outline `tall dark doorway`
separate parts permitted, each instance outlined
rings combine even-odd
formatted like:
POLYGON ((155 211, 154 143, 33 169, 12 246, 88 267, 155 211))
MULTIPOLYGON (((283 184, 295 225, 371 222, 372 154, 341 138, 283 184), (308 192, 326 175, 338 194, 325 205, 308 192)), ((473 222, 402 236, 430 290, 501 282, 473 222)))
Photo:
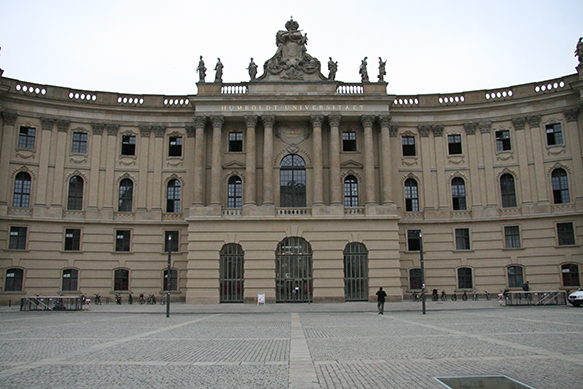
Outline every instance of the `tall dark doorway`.
POLYGON ((220 253, 220 302, 244 302, 244 252, 239 244, 226 244, 222 249, 220 253))
POLYGON ((368 253, 366 247, 360 243, 349 243, 344 250, 344 270, 345 292, 345 301, 368 301, 368 253))
POLYGON ((288 237, 279 243, 276 252, 276 302, 311 302, 313 281, 312 274, 313 270, 312 261, 312 252, 310 244, 304 239, 300 237, 288 237))

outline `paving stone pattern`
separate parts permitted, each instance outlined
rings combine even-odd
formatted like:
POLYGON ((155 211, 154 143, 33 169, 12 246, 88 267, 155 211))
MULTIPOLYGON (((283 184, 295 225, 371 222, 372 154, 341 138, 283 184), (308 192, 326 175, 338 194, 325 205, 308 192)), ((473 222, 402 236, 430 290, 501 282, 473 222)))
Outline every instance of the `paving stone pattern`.
POLYGON ((501 307, 495 304, 484 304, 476 309, 464 309, 463 305, 431 310, 423 316, 414 303, 390 304, 385 315, 376 315, 376 304, 286 304, 261 307, 241 304, 232 309, 225 305, 204 307, 175 304, 170 318, 165 317, 163 307, 102 306, 81 312, 22 312, 4 307, 0 308, 0 388, 306 388, 445 388, 433 377, 487 375, 505 375, 538 389, 583 387, 583 309, 563 306, 547 307, 501 307))

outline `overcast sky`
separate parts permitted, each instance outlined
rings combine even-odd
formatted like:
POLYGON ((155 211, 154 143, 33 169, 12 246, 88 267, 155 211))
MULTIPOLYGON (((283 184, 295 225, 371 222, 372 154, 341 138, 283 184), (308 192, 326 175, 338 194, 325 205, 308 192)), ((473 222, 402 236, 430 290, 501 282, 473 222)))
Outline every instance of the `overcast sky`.
POLYGON ((224 82, 241 82, 249 79, 246 67, 253 56, 262 75, 263 63, 276 53, 275 35, 292 16, 309 37, 308 52, 322 62, 322 71, 326 76, 328 56, 339 62, 337 81, 360 82, 358 68, 362 59, 368 55, 370 81, 377 81, 379 55, 387 62, 388 93, 396 94, 444 93, 496 88, 550 79, 574 73, 577 62, 574 52, 579 37, 583 35, 583 0, 509 0, 411 1, 334 0, 241 1, 117 0, 72 1, 56 0, 0 0, 0 68, 4 69, 4 76, 34 83, 63 86, 77 89, 142 94, 186 95, 196 93, 198 57, 203 54, 207 69, 207 81, 214 81, 214 66, 219 56, 224 65, 224 82))

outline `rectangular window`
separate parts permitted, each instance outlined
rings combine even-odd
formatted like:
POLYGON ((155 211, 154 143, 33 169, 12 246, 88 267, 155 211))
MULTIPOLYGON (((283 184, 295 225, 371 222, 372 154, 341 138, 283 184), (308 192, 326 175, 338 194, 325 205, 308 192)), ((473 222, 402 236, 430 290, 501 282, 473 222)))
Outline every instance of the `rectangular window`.
POLYGON ((356 132, 352 131, 344 131, 342 135, 343 143, 343 151, 347 152, 352 151, 357 151, 356 136, 356 132))
POLYGON ((563 144, 563 138, 561 124, 557 123, 558 124, 554 124, 546 125, 547 140, 547 144, 550 146, 563 144))
POLYGON ((402 139, 402 150, 403 156, 415 156, 416 154, 415 141, 415 137, 411 136, 403 136, 402 139))
POLYGON ((511 150, 510 134, 510 130, 503 130, 495 132, 496 138, 496 143, 497 151, 506 151, 511 150))
POLYGON ((169 147, 168 156, 174 157, 178 157, 182 156, 182 148, 183 138, 181 137, 169 137, 169 147))
POLYGON ((452 134, 454 135, 448 135, 448 149, 449 155, 453 155, 462 154, 462 150, 461 135, 457 134, 452 134))
POLYGON ((80 236, 81 230, 79 229, 66 229, 65 232, 65 241, 64 250, 67 251, 79 251, 80 249, 80 236))
POLYGON ((130 238, 131 234, 130 230, 116 230, 116 244, 115 251, 118 252, 129 252, 130 250, 130 238))
POLYGON ((9 248, 11 250, 25 250, 26 248, 27 227, 11 227, 10 231, 9 248))
POLYGON ((455 240, 456 250, 470 250, 470 238, 469 229, 467 228, 458 228, 460 229, 455 229, 455 240))
POLYGON ((505 242, 505 248, 519 248, 521 247, 519 226, 505 226, 504 228, 505 242))
POLYGON ((229 152, 242 152, 243 150, 243 133, 241 132, 230 132, 229 134, 228 149, 229 152))
POLYGON ((125 135, 123 136, 122 137, 122 145, 121 154, 125 156, 135 156, 136 141, 136 137, 132 135, 125 135))
POLYGON ((87 145, 88 133, 76 132, 74 134, 73 132, 72 147, 72 153, 81 154, 86 154, 87 152, 87 145))
POLYGON ((179 231, 165 231, 165 239, 164 252, 168 252, 170 247, 172 252, 178 252, 179 244, 179 231))
POLYGON ((558 242, 559 246, 568 245, 575 245, 574 227, 572 221, 567 223, 557 223, 557 232, 558 242))
POLYGON ((421 230, 408 230, 407 233, 407 241, 408 245, 407 250, 410 251, 420 251, 421 241, 420 243, 421 237, 420 239, 421 230))
POLYGON ((35 146, 35 139, 36 129, 34 128, 29 127, 21 126, 19 135, 18 148, 22 148, 33 149, 35 146))

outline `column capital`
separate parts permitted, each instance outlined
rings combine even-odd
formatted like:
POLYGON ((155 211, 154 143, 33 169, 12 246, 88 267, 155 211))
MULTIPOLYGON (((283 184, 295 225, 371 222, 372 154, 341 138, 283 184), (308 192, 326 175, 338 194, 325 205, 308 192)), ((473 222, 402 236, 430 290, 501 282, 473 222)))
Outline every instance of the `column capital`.
POLYGON ((515 130, 523 130, 525 126, 526 120, 526 118, 524 117, 520 117, 516 118, 512 118, 511 121, 513 126, 515 130))
POLYGON ((119 124, 108 123, 110 124, 105 124, 105 128, 107 132, 108 135, 117 136, 118 131, 120 126, 119 127, 119 124))
POLYGON ((255 128, 258 120, 258 116, 256 115, 245 115, 244 118, 246 125, 247 128, 255 128))
POLYGON ((195 136, 196 127, 195 126, 187 125, 186 124, 185 129, 186 133, 188 138, 191 138, 195 136))
POLYGON ((104 124, 102 123, 91 123, 92 131, 93 134, 96 135, 102 135, 104 128, 104 124))
POLYGON ((540 127, 541 115, 534 115, 532 116, 527 117, 527 119, 531 128, 540 127))
POLYGON ((324 120, 324 116, 322 115, 311 115, 310 118, 310 123, 311 123, 313 127, 322 127, 323 122, 324 120))
POLYGON ((140 133, 140 135, 143 137, 149 137, 151 133, 152 127, 153 126, 145 125, 140 125, 138 126, 140 133))
POLYGON ((216 115, 215 116, 211 116, 210 118, 213 128, 221 128, 223 125, 225 120, 223 115, 216 115))
POLYGON ((55 119, 43 117, 41 117, 41 128, 44 130, 52 131, 55 121, 55 119))
POLYGON ((328 118, 328 122, 331 127, 339 127, 341 120, 342 116, 340 115, 329 115, 328 118))
POLYGON ((275 123, 275 116, 273 115, 264 115, 266 116, 261 116, 262 121, 265 127, 273 127, 275 123))
POLYGON ((67 132, 70 124, 70 120, 61 119, 57 119, 56 121, 55 119, 55 123, 59 132, 67 132))
POLYGON ((431 130, 431 126, 429 125, 418 125, 418 130, 421 138, 422 137, 429 137, 429 134, 431 130))
POLYGON ((13 126, 15 123, 19 114, 12 112, 3 111, 2 114, 4 121, 5 124, 13 126))
POLYGON ((478 123, 474 122, 468 122, 464 123, 464 128, 467 135, 475 135, 478 125, 478 123))
POLYGON ((394 124, 389 126, 389 136, 392 137, 396 137, 398 136, 399 126, 394 124))
POLYGON ((193 116, 194 124, 195 124, 195 128, 199 129, 200 128, 204 128, 206 124, 207 118, 206 116, 200 116, 196 115, 198 116, 193 116))
POLYGON ((492 122, 488 121, 484 121, 486 122, 480 122, 478 125, 481 133, 483 134, 490 133, 491 129, 492 122))
POLYGON ((434 135, 434 137, 442 137, 443 135, 444 129, 444 125, 442 124, 431 125, 431 129, 434 135))
POLYGON ((164 137, 166 129, 166 126, 153 126, 152 129, 154 131, 155 137, 164 137))
POLYGON ((381 128, 385 128, 389 127, 392 117, 392 115, 380 115, 379 118, 381 126, 381 128))
POLYGON ((365 115, 361 116, 361 122, 363 126, 363 127, 368 128, 372 127, 374 123, 375 117, 374 115, 365 115))
POLYGON ((577 121, 579 110, 578 108, 574 108, 572 109, 567 109, 563 111, 563 113, 567 121, 568 122, 577 121))

